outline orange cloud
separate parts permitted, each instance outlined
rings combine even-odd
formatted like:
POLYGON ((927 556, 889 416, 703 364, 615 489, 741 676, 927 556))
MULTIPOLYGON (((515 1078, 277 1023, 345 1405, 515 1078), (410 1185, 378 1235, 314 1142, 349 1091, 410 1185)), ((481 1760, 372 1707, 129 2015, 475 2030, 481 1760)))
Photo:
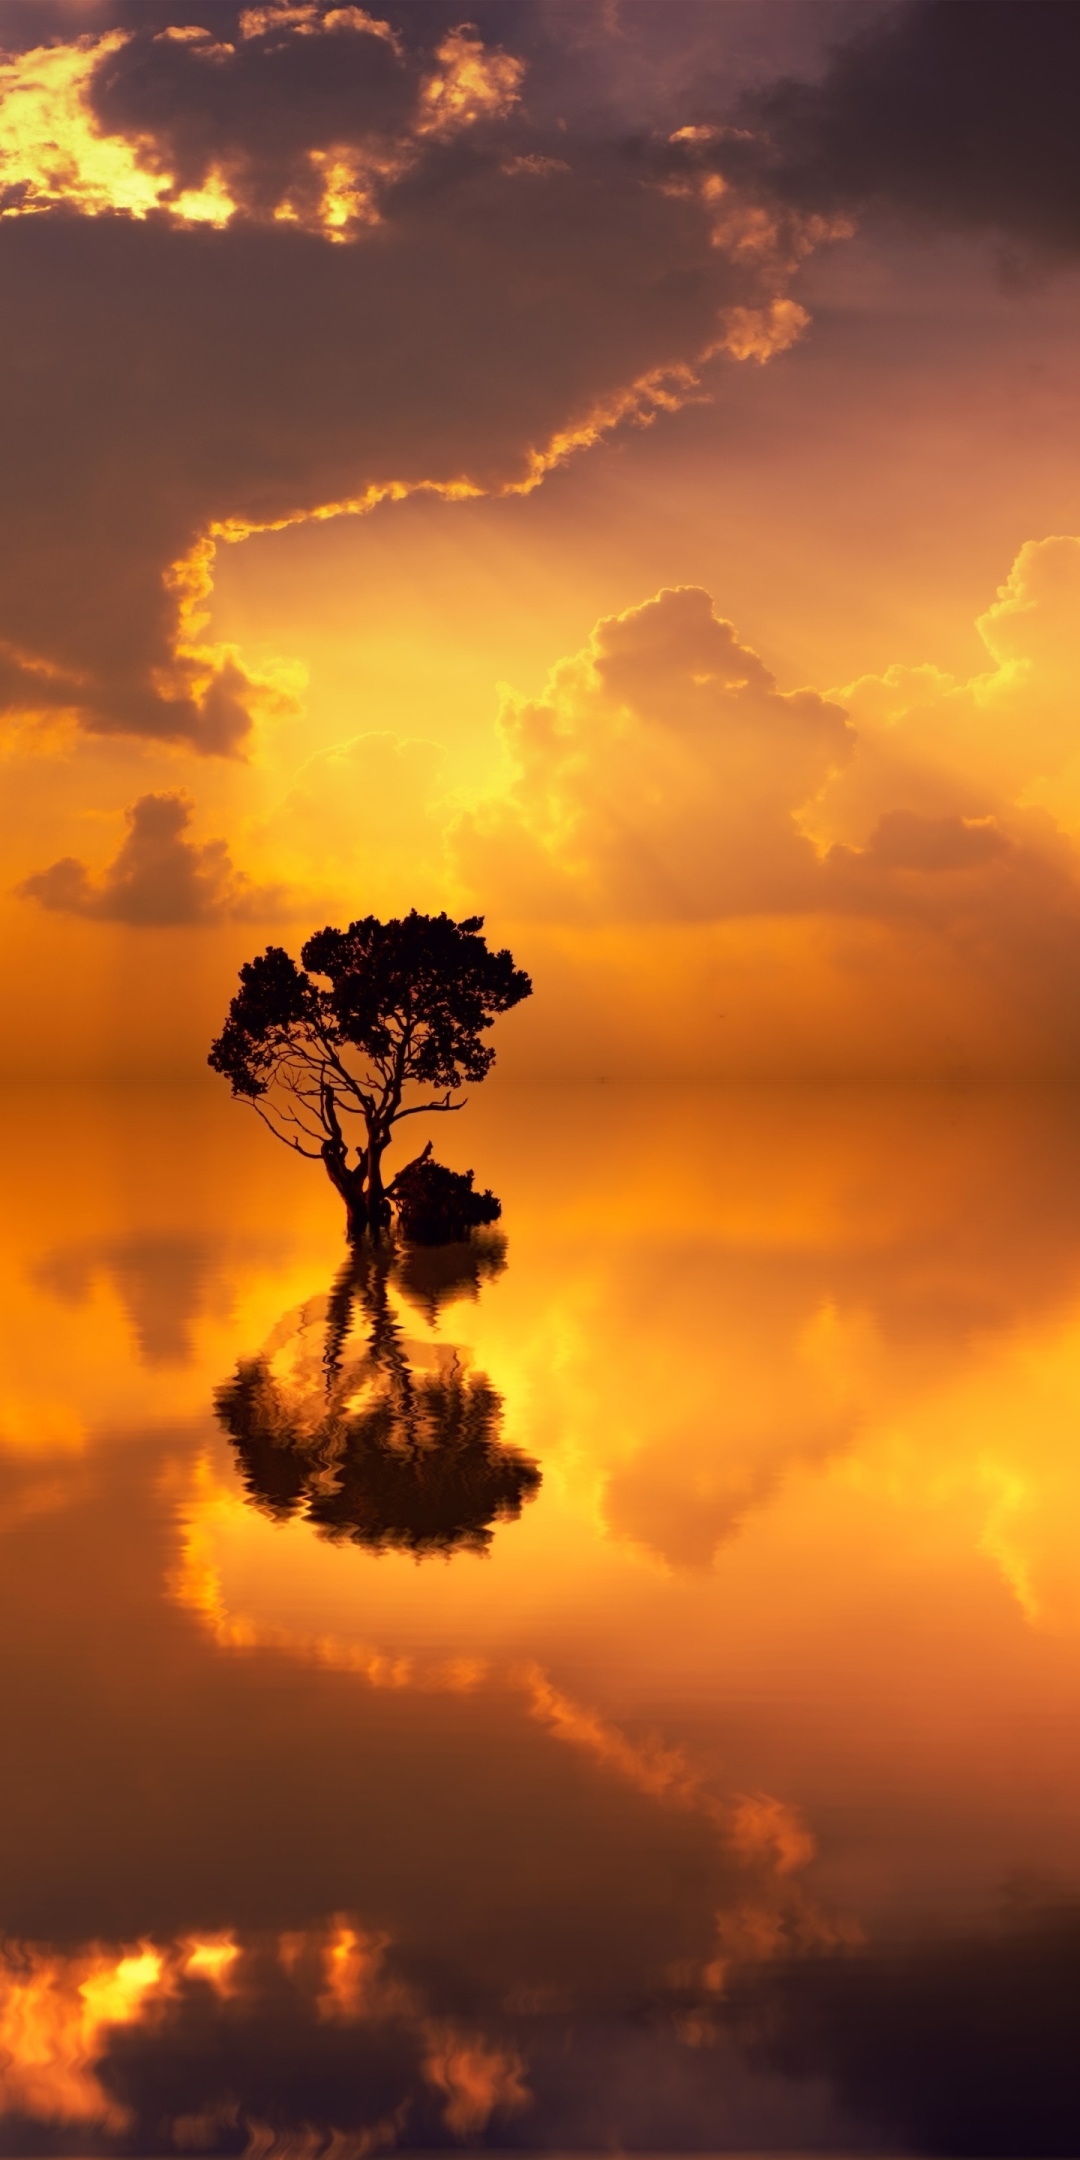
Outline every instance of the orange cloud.
POLYGON ((207 1938, 192 1938, 182 1946, 182 1970, 188 1976, 206 1981, 222 1996, 230 1994, 235 1987, 234 1968, 241 1954, 239 1945, 230 1933, 207 1938))
POLYGON ((217 542, 429 492, 449 500, 531 491, 559 463, 623 423, 648 420, 702 393, 702 368, 719 358, 761 361, 791 344, 807 318, 789 289, 803 259, 833 234, 825 218, 765 208, 717 169, 727 144, 653 131, 631 157, 602 129, 566 125, 547 77, 527 105, 523 56, 488 44, 469 25, 437 29, 397 1, 377 16, 357 7, 257 6, 245 11, 236 40, 202 35, 199 24, 114 29, 10 56, 0 77, 0 235, 10 328, 0 369, 6 487, 0 534, 0 695, 13 717, 63 711, 90 729, 186 742, 218 755, 233 752, 284 690, 198 630, 217 542))
POLYGON ((145 927, 216 922, 221 920, 270 921, 290 911, 290 897, 282 885, 260 886, 233 867, 224 839, 197 843, 186 837, 193 813, 192 803, 179 793, 142 795, 126 813, 129 831, 114 859, 95 881, 84 862, 68 856, 26 879, 17 889, 21 897, 35 900, 47 910, 145 927))
POLYGON ((478 888, 495 893, 507 914, 603 919, 702 919, 763 908, 806 905, 818 862, 795 818, 799 809, 821 791, 833 770, 850 756, 854 741, 842 710, 814 692, 780 693, 774 678, 698 588, 679 588, 599 624, 586 650, 555 666, 540 700, 507 700, 500 723, 519 776, 508 794, 462 824, 462 863, 478 888))
POLYGON ((0 58, 0 220, 41 213, 62 204, 90 217, 119 213, 142 221, 166 202, 179 223, 227 223, 236 208, 218 178, 208 177, 198 189, 177 191, 172 176, 156 171, 145 155, 147 144, 104 132, 96 123, 89 97, 94 74, 127 44, 125 32, 113 30, 100 37, 84 36, 69 44, 59 43, 0 58))
POLYGON ((518 101, 525 70, 523 62, 504 52, 489 52, 475 30, 465 24, 450 32, 437 49, 438 67, 421 86, 417 134, 446 138, 482 119, 501 119, 507 116, 518 101))
MULTIPOLYGON (((597 626, 586 650, 556 664, 539 699, 506 698, 500 724, 515 776, 460 822, 456 842, 463 875, 504 920, 548 925, 528 955, 563 1007, 557 1026, 595 1061, 616 1007, 624 1014, 604 1069, 635 1070, 633 1041, 655 1038, 657 1000, 692 1071, 1070 1070, 1080 1054, 1080 1030, 1068 988, 1080 963, 1080 766, 1071 714, 1080 667, 1080 540, 1058 537, 1025 546, 980 629, 992 665, 964 683, 930 668, 892 669, 835 691, 785 691, 698 588, 670 590, 597 626), (593 974, 592 1006, 570 1019, 571 976, 593 974)), ((520 1034, 535 1041, 541 1022, 530 1014, 520 1034)))
POLYGON ((735 1804, 729 1834, 734 1847, 747 1858, 761 1858, 773 1866, 779 1875, 786 1875, 804 1866, 815 1856, 815 1842, 789 1806, 769 1794, 756 1794, 744 1797, 735 1804))
POLYGON ((331 34, 345 30, 381 38, 397 50, 397 40, 389 25, 356 5, 338 6, 325 10, 316 4, 316 0, 300 0, 300 4, 290 6, 287 0, 277 0, 277 4, 245 8, 240 12, 239 25, 241 39, 248 40, 272 35, 315 36, 331 34))
POLYGON ((934 667, 892 667, 835 690, 858 732, 855 753, 845 773, 834 775, 807 823, 821 841, 864 846, 878 818, 898 810, 921 817, 995 818, 1018 840, 1050 837, 1046 819, 1032 813, 1049 812, 1068 835, 1080 835, 1080 753, 1076 747, 1075 700, 1080 667, 1080 536, 1058 535, 1024 543, 994 601, 976 621, 989 665, 962 681, 934 667))

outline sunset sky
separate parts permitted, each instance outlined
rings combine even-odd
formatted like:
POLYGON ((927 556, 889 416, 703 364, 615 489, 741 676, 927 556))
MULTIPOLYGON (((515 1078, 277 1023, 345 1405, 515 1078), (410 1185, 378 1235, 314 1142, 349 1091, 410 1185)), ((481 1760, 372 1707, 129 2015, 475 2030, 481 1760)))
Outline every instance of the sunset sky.
POLYGON ((1080 1119, 1080 0, 0 0, 0 1295, 8 1321, 0 1348, 0 2154, 369 2160, 379 2152, 1058 2155, 1080 2151, 1080 1119), (362 1121, 340 1134, 345 1030, 272 953, 226 1024, 241 964, 332 925, 417 910, 483 920, 496 957, 481 971, 472 927, 387 937, 397 1064, 381 1051, 359 967, 342 992, 362 1121), (491 1087, 472 1021, 499 1010, 491 1087))
POLYGON ((533 975, 537 996, 502 1029, 501 1065, 517 1077, 1057 1076, 1080 1070, 1080 376, 1080 142, 1073 109, 1080 13, 1068 0, 479 0, 464 18, 449 0, 238 6, 215 0, 0 0, 0 236, 5 328, 0 360, 0 665, 5 1076, 198 1075, 244 956, 328 922, 416 907, 481 913, 533 975))

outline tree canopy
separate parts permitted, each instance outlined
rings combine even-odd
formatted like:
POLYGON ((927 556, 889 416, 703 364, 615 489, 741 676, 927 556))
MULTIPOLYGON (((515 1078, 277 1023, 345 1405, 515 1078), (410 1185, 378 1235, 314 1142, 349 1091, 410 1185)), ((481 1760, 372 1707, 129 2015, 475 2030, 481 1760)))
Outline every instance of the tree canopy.
MULTIPOLYGON (((226 1023, 209 1054, 209 1065, 229 1080, 235 1096, 252 1104, 278 1138, 299 1153, 322 1162, 346 1204, 350 1237, 387 1224, 395 1188, 383 1184, 382 1159, 396 1125, 409 1116, 455 1109, 463 1086, 484 1080, 494 1061, 494 1048, 483 1039, 497 1017, 531 994, 532 983, 507 950, 492 951, 482 936, 482 916, 456 922, 445 913, 430 917, 414 911, 385 923, 370 915, 341 930, 329 926, 307 939, 298 964, 282 947, 273 946, 243 967, 226 1023), (364 1136, 350 1164, 348 1118, 361 1119, 364 1136)), ((471 1173, 464 1173, 474 1214, 457 1222, 456 1235, 493 1214, 474 1212, 482 1196, 471 1194, 471 1173)))

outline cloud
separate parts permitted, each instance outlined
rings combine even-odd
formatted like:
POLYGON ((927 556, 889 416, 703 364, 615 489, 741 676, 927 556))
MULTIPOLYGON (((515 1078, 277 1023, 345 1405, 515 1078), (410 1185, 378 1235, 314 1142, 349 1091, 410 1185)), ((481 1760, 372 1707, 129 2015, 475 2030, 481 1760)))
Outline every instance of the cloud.
POLYGON ((994 910, 999 892, 1042 909, 1074 911, 1080 830, 1080 751, 1076 749, 1073 682, 1080 659, 1080 538, 1064 536, 1026 544, 979 626, 991 665, 964 682, 929 667, 887 670, 833 691, 785 691, 700 588, 676 588, 598 624, 586 649, 555 665, 538 700, 506 697, 499 723, 516 772, 509 786, 460 821, 456 846, 471 880, 495 892, 507 913, 573 922, 718 920, 753 913, 870 912, 883 919, 917 913, 943 925, 956 911, 994 910))
POLYGON ((979 1070, 1010 1062, 1069 1070, 1080 1052, 1071 988, 1080 960, 1080 756, 1075 747, 1074 693, 1080 613, 1080 538, 1061 536, 1026 544, 980 626, 989 666, 963 682, 932 668, 890 669, 835 691, 785 691, 697 587, 669 591, 598 624, 586 649, 555 665, 539 699, 507 698, 500 723, 515 770, 510 786, 459 821, 455 845, 467 885, 505 920, 550 926, 529 964, 556 987, 566 1027, 593 1038, 621 1003, 624 1019, 609 1040, 612 1069, 631 1054, 623 1034, 652 1035, 657 996, 696 1061, 735 1055, 742 1070, 813 1069, 826 1057, 837 1071, 955 1061, 979 1070), (590 1012, 579 1010, 570 986, 577 969, 595 978, 590 1012))
POLYGON ((552 38, 533 99, 523 57, 510 48, 521 11, 482 9, 474 32, 447 7, 201 6, 190 23, 150 0, 134 9, 119 0, 91 32, 8 54, 0 81, 0 262, 8 322, 0 365, 0 447, 6 479, 0 555, 4 709, 13 716, 61 708, 90 729, 188 742, 206 753, 237 752, 257 715, 288 697, 289 685, 205 634, 215 546, 258 531, 429 490, 451 499, 532 489, 554 465, 623 421, 644 421, 696 394, 709 355, 759 361, 790 344, 807 318, 789 291, 799 264, 830 228, 817 214, 765 209, 721 174, 711 134, 559 126, 558 94, 570 64, 552 38))
POLYGON ((290 911, 289 897, 283 885, 258 885, 233 866, 225 840, 198 843, 186 837, 194 806, 180 793, 143 794, 125 814, 130 828, 116 856, 96 881, 84 862, 68 856, 26 879, 17 889, 20 897, 34 899, 50 911, 141 926, 184 925, 232 920, 266 922, 290 911))
POLYGON ((1080 764, 1075 721, 1075 688, 1080 660, 1080 536, 1058 535, 1024 543, 995 599, 976 624, 989 664, 964 681, 931 666, 890 668, 855 680, 836 691, 858 732, 855 753, 845 773, 835 775, 824 798, 818 828, 822 835, 862 844, 877 818, 900 808, 923 815, 1009 816, 1018 830, 1018 812, 1042 806, 1070 833, 1080 833, 1080 764))
POLYGON ((796 823, 796 813, 850 755, 854 740, 842 710, 813 691, 781 693, 768 669, 714 610, 707 592, 690 586, 671 590, 598 624, 586 649, 555 666, 539 700, 507 700, 500 723, 519 776, 508 794, 462 822, 460 845, 463 863, 477 885, 497 892, 506 911, 568 919, 697 919, 810 904, 818 866, 815 850, 796 823))
POLYGON ((787 198, 821 209, 886 209, 941 227, 993 231, 1026 246, 1075 254, 1080 245, 1080 158, 1072 90, 1080 64, 1080 12, 1059 0, 985 0, 978 6, 957 6, 954 0, 911 0, 879 14, 839 48, 817 82, 786 81, 755 97, 749 116, 769 129, 774 177, 787 198))

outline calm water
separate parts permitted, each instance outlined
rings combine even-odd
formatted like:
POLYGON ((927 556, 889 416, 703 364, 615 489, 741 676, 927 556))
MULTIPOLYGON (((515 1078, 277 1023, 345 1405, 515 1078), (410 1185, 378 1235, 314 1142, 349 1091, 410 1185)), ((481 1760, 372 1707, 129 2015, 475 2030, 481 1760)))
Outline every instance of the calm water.
POLYGON ((5 1351, 0 1423, 4 1772, 0 1788, 0 2074, 4 2152, 274 2154, 347 2160, 397 2146, 1077 2153, 1080 2125, 1080 1103, 1068 1095, 661 1092, 491 1090, 438 1144, 504 1195, 506 1242, 456 1268, 364 1266, 347 1282, 335 1196, 223 1094, 10 1098, 4 1116, 5 1351))

